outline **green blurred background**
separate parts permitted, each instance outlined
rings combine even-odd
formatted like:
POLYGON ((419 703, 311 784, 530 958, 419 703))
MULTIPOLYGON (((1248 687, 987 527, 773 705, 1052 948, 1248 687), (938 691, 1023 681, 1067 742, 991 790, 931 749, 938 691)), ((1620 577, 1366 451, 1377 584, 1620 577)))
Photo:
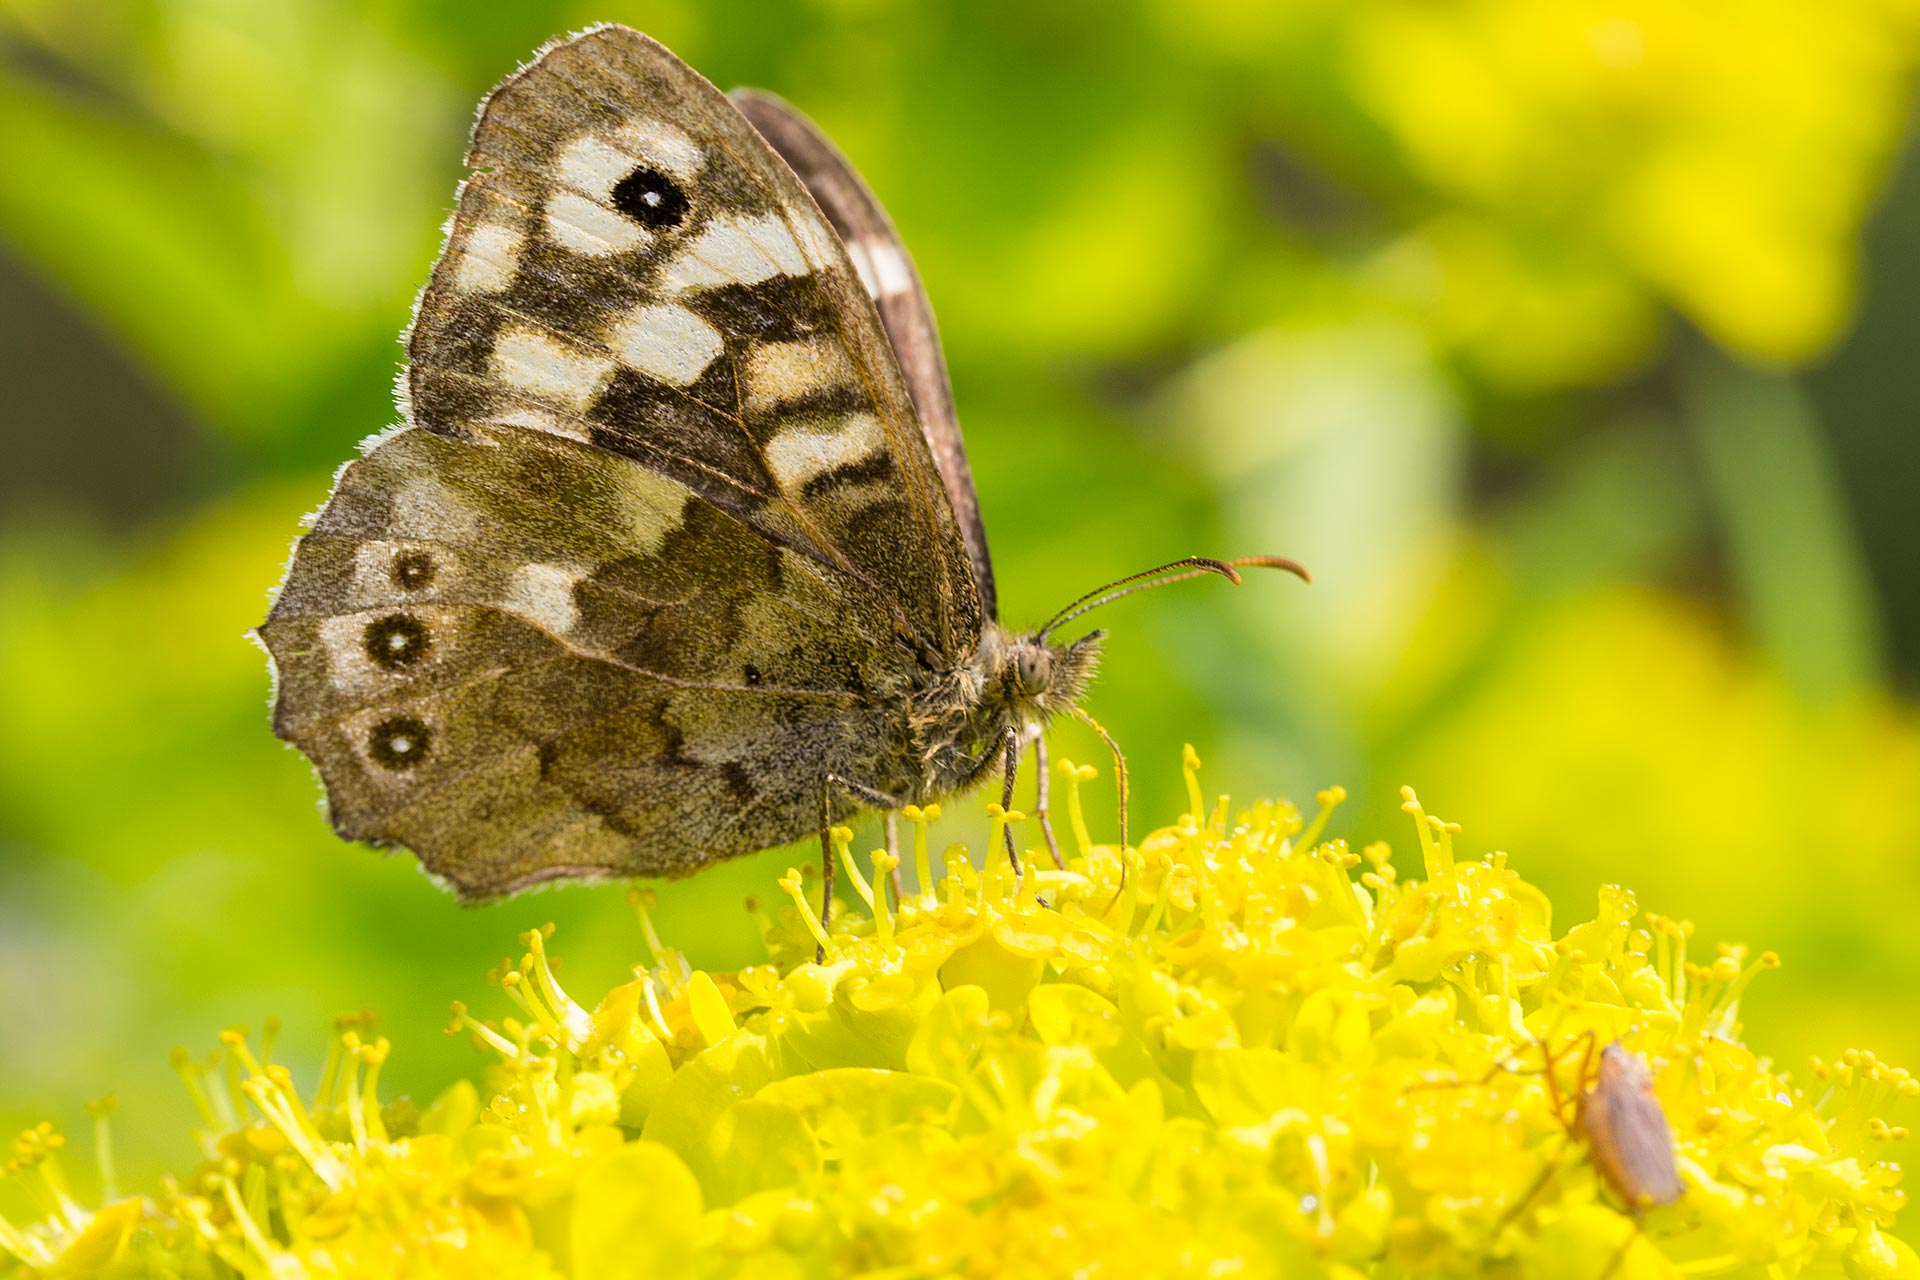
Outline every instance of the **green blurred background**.
MULTIPOLYGON (((1208 788, 1296 797, 1339 780, 1356 798, 1337 829, 1411 846, 1399 783, 1551 890, 1564 925, 1591 913, 1596 885, 1625 882, 1650 907, 1785 955, 1747 1003, 1750 1033, 1789 1063, 1858 1043, 1919 1067, 1920 849, 1920 379, 1920 173, 1910 161, 1920 14, 1911 0, 1147 0, 479 5, 451 0, 0 0, 0 1088, 0 1124, 80 1123, 84 1099, 117 1090, 123 1166, 136 1183, 192 1158, 166 1050, 279 1012, 293 1061, 316 1062, 329 1015, 371 1004, 399 1046, 387 1078, 424 1092, 475 1062, 439 1025, 522 928, 554 918, 567 978, 588 994, 622 977, 639 944, 620 886, 566 889, 483 909, 459 909, 401 859, 340 845, 325 827, 308 767, 267 732, 265 662, 248 640, 298 524, 360 439, 392 422, 398 334, 437 245, 476 98, 549 36, 606 17, 650 30, 720 84, 772 87, 818 119, 871 178, 916 253, 941 318, 1010 621, 1031 621, 1104 579, 1186 553, 1288 552, 1313 566, 1318 582, 1195 583, 1112 608, 1110 658, 1089 706, 1131 748, 1140 825, 1179 812, 1179 743, 1200 747, 1208 788)), ((741 905, 793 857, 779 852, 662 889, 661 927, 704 965, 737 965, 758 954, 741 905)), ((1098 745, 1068 726, 1057 749, 1104 766, 1098 745)), ((1103 775, 1091 811, 1110 833, 1112 790, 1103 775)), ((982 835, 971 803, 953 838, 982 835)))

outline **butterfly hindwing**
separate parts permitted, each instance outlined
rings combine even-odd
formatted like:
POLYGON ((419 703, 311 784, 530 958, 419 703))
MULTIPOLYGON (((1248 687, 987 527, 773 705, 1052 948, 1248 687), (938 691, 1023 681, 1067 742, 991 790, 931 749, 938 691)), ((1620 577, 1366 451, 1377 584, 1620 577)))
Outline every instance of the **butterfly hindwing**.
POLYGON ((984 623, 966 545, 879 320, 842 246, 794 175, 720 93, 647 37, 611 26, 553 47, 489 98, 474 138, 469 179, 409 340, 409 426, 349 465, 303 540, 262 633, 279 673, 274 727, 317 762, 343 835, 410 848, 464 894, 484 897, 561 875, 685 873, 710 860, 786 842, 815 827, 825 773, 905 737, 898 689, 913 666, 965 657, 984 623))
POLYGON ((428 867, 470 894, 486 896, 554 875, 674 873, 791 838, 814 822, 819 788, 805 762, 843 754, 849 741, 880 731, 867 691, 895 658, 890 644, 853 631, 846 620, 879 612, 879 602, 683 487, 570 439, 484 426, 470 440, 404 430, 349 467, 301 548, 264 632, 281 676, 275 728, 320 764, 336 825, 353 837, 413 847, 428 867), (729 577, 699 570, 717 559, 736 567, 729 577), (545 496, 559 488, 573 496, 563 511, 545 496))

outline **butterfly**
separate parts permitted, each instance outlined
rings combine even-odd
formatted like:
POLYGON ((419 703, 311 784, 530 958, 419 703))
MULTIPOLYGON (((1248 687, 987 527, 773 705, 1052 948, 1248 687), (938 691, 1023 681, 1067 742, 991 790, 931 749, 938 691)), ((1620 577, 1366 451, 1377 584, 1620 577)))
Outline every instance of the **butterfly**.
MULTIPOLYGON (((426 871, 465 898, 489 898, 559 878, 671 876, 820 832, 859 809, 930 803, 1001 770, 1009 800, 1020 749, 1032 743, 1044 783, 1043 726, 1075 705, 1094 674, 1102 633, 1055 642, 1055 627, 1132 586, 1088 594, 1037 631, 1013 632, 998 622, 992 566, 932 313, 914 266, 879 203, 823 134, 779 99, 746 90, 727 97, 653 39, 610 24, 549 46, 483 101, 449 233, 407 335, 402 427, 368 441, 308 524, 259 633, 276 674, 273 729, 315 762, 342 837, 414 850, 426 871)), ((1162 581, 1277 559, 1186 559, 1134 577, 1162 581)))

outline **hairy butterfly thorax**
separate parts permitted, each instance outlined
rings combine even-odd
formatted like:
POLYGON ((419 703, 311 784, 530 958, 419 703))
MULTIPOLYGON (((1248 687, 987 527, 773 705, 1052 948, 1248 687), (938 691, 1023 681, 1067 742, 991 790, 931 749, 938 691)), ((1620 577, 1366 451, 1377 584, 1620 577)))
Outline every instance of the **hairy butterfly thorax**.
POLYGON ((1051 632, 1087 609, 1145 586, 1277 560, 1177 562, 1084 597, 1033 633, 1002 628, 985 535, 931 310, 912 261, 879 203, 830 143, 786 103, 748 90, 726 96, 647 36, 610 24, 549 46, 483 101, 449 233, 408 333, 403 426, 368 443, 302 536, 260 635, 276 669, 274 729, 317 764, 334 826, 345 837, 414 849, 426 869, 468 898, 498 895, 555 878, 686 874, 712 861, 799 839, 858 809, 930 801, 1002 771, 1008 789, 1022 748, 1041 756, 1045 724, 1074 708, 1092 675, 1099 635, 1056 643, 1051 632))

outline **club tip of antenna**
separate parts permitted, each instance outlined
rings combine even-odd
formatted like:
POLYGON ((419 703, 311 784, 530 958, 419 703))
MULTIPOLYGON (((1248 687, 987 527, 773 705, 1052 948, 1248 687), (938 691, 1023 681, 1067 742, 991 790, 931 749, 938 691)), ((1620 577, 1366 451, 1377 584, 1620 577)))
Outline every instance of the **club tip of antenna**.
MULTIPOLYGON (((1309 585, 1314 581, 1310 571, 1298 562, 1289 558, 1277 556, 1250 556, 1237 558, 1223 563, 1234 566, 1244 565, 1249 566, 1275 568, 1291 573, 1309 585)), ((1239 578, 1236 574, 1234 581, 1238 582, 1239 578)))

